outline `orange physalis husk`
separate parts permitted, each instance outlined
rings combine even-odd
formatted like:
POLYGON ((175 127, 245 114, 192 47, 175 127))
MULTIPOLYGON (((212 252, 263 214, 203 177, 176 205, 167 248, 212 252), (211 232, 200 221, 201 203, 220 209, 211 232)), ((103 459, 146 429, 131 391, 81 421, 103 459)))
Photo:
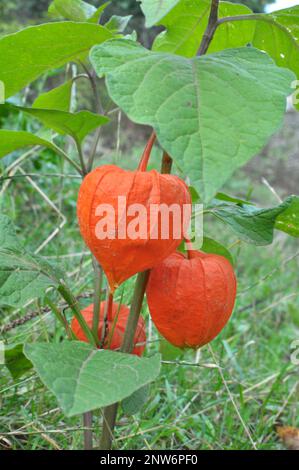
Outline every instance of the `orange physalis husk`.
POLYGON ((114 165, 105 165, 94 170, 85 177, 80 189, 77 206, 77 211, 80 229, 83 239, 105 272, 112 292, 124 281, 137 273, 151 268, 173 253, 179 245, 189 224, 191 211, 191 198, 186 184, 178 177, 171 175, 163 175, 154 170, 148 172, 142 171, 126 171, 114 165), (170 215, 169 220, 169 236, 162 239, 160 222, 153 227, 150 221, 150 206, 164 204, 169 207, 173 204, 180 205, 182 216, 179 221, 181 237, 177 239, 173 229, 175 219, 170 215), (97 228, 101 222, 101 218, 97 212, 97 208, 104 204, 114 209, 115 216, 110 217, 110 222, 114 222, 114 230, 109 234, 110 238, 99 239, 97 235, 97 228), (133 239, 127 235, 127 230, 134 228, 135 212, 125 217, 126 210, 134 204, 142 205, 146 211, 144 218, 146 227, 141 237, 133 239), (189 214, 183 224, 183 205, 189 206, 189 214), (120 195, 127 206, 119 208, 120 195), (155 230, 157 235, 155 240, 153 236, 155 230))
POLYGON ((236 280, 233 268, 227 259, 218 255, 191 250, 188 259, 183 253, 175 253, 171 255, 151 271, 146 292, 150 314, 157 329, 171 344, 181 348, 198 348, 209 342, 219 334, 228 321, 232 313, 236 296, 236 280))
MULTIPOLYGON (((129 314, 129 308, 125 305, 120 305, 117 303, 113 303, 111 307, 108 311, 105 335, 105 341, 103 347, 104 349, 119 350, 122 344, 128 318, 129 314)), ((144 319, 140 316, 138 320, 138 324, 134 338, 134 348, 131 354, 141 356, 145 348, 146 336, 144 319)), ((71 324, 71 328, 78 340, 88 342, 84 333, 75 317, 73 317, 71 324)), ((100 307, 100 318, 98 330, 98 338, 100 343, 102 338, 106 301, 102 301, 100 307)), ((92 303, 81 312, 88 326, 91 328, 93 320, 93 310, 94 306, 92 303)))

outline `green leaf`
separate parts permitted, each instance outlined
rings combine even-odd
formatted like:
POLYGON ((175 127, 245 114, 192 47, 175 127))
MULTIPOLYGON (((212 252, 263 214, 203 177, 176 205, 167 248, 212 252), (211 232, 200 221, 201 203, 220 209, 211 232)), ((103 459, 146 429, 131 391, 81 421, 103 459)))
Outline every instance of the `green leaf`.
POLYGON ((0 254, 0 304, 16 307, 20 307, 30 300, 44 297, 47 288, 58 286, 60 281, 64 276, 59 269, 38 256, 27 253, 18 240, 13 223, 7 216, 0 214, 0 254))
POLYGON ((23 352, 23 344, 11 344, 5 346, 5 364, 12 376, 14 380, 17 380, 30 370, 31 370, 33 366, 31 362, 27 359, 23 352))
POLYGON ((252 205, 254 204, 250 202, 242 199, 233 197, 223 193, 220 192, 216 194, 215 198, 218 200, 222 201, 231 202, 237 204, 244 205, 252 205))
POLYGON ((299 237, 299 196, 293 196, 290 205, 282 213, 277 216, 275 223, 275 229, 282 231, 294 237, 299 237))
POLYGON ((64 111, 66 112, 70 110, 71 98, 73 81, 69 80, 63 84, 49 91, 38 96, 31 107, 36 108, 49 109, 51 110, 64 111))
POLYGON ((93 45, 98 44, 112 37, 112 33, 102 26, 88 23, 58 22, 29 27, 19 32, 5 36, 0 39, 0 80, 5 84, 5 96, 7 98, 15 94, 28 84, 50 69, 57 68, 69 62, 82 58, 90 49, 93 45))
POLYGON ((173 361, 180 358, 184 355, 184 351, 181 349, 176 347, 170 343, 164 338, 160 336, 159 349, 163 360, 169 361, 173 361))
POLYGON ((43 343, 27 344, 23 352, 33 364, 42 381, 55 395, 59 404, 67 416, 72 416, 106 406, 122 400, 153 380, 158 376, 160 369, 160 355, 149 358, 140 358, 134 355, 125 354, 107 350, 95 350, 87 343, 73 341, 57 344, 43 343))
POLYGON ((5 130, 0 129, 0 158, 5 156, 11 153, 16 150, 26 147, 33 146, 37 146, 35 145, 46 147, 56 151, 57 147, 50 141, 33 134, 25 131, 21 131, 5 130))
POLYGON ((240 239, 248 243, 252 243, 256 245, 267 245, 273 243, 274 230, 277 218, 285 213, 293 204, 297 200, 297 196, 290 196, 281 204, 275 207, 264 209, 257 208, 253 206, 243 206, 228 204, 224 204, 214 208, 211 212, 215 214, 217 217, 230 226, 233 231, 238 235, 240 239))
MULTIPOLYGON (((209 53, 221 51, 225 49, 245 46, 249 44, 268 53, 278 66, 289 68, 299 77, 299 10, 298 6, 269 14, 259 14, 253 15, 251 10, 245 6, 221 1, 219 8, 219 18, 232 17, 239 17, 234 20, 226 21, 219 25, 208 50, 209 53), (245 15, 249 15, 247 20, 245 15)), ((197 2, 190 0, 181 0, 177 5, 161 22, 167 29, 156 38, 153 45, 153 50, 171 52, 192 58, 197 52, 208 22, 210 7, 210 0, 204 0, 197 2)))
MULTIPOLYGON (((201 0, 199 3, 192 0, 181 0, 171 12, 159 23, 166 27, 166 31, 162 32, 155 40, 153 46, 153 50, 167 52, 171 52, 188 57, 195 56, 199 48, 204 33, 207 26, 210 12, 210 0, 201 0)), ((215 38, 214 42, 221 44, 225 41, 225 47, 219 46, 217 50, 221 50, 225 48, 235 47, 236 40, 241 41, 241 45, 246 45, 252 36, 254 31, 254 25, 247 22, 241 26, 243 27, 236 32, 236 27, 229 28, 228 24, 219 27, 215 34, 215 38)), ((219 8, 219 18, 223 17, 248 14, 253 12, 244 5, 232 4, 225 2, 221 2, 219 8)))
POLYGON ((110 120, 107 117, 92 113, 89 111, 81 111, 74 113, 54 110, 17 107, 13 105, 7 104, 3 106, 13 110, 17 109, 20 111, 24 112, 37 119, 45 125, 60 134, 72 136, 76 141, 81 142, 92 131, 101 125, 105 124, 110 120))
POLYGON ((267 55, 253 48, 242 48, 190 59, 171 54, 151 52, 128 40, 111 40, 92 49, 90 57, 93 65, 98 75, 106 74, 106 82, 110 96, 134 122, 150 125, 155 129, 160 144, 174 159, 181 172, 190 178, 192 184, 205 202, 211 199, 238 167, 244 164, 260 151, 270 137, 281 125, 286 106, 286 98, 292 91, 291 86, 294 76, 290 71, 277 67, 267 55))
POLYGON ((208 237, 204 237, 203 242, 203 244, 201 248, 203 252, 215 254, 225 257, 233 266, 234 264, 234 260, 230 252, 227 248, 217 241, 208 237))
POLYGON ((146 19, 146 23, 145 24, 147 28, 149 28, 158 23, 174 6, 180 2, 180 0, 140 0, 141 5, 140 5, 144 15, 146 19))
POLYGON ((98 24, 100 21, 102 14, 108 5, 110 5, 111 2, 109 1, 98 7, 96 11, 93 15, 88 21, 89 22, 98 24))
POLYGON ((51 17, 61 17, 70 20, 79 22, 83 22, 89 19, 96 13, 97 9, 92 5, 88 3, 81 0, 55 0, 50 4, 48 12, 51 17))
POLYGON ((105 27, 109 30, 114 33, 120 33, 124 31, 128 25, 128 24, 132 17, 132 15, 124 16, 113 15, 105 25, 105 27))
POLYGON ((122 408, 124 413, 131 416, 139 412, 149 399, 149 386, 147 385, 143 387, 142 387, 134 392, 133 393, 132 395, 126 398, 122 401, 122 408))

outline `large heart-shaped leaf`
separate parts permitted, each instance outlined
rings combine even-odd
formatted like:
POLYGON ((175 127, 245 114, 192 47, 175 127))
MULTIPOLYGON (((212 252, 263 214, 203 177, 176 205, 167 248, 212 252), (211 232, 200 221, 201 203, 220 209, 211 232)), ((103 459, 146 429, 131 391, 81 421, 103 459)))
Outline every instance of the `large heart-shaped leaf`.
POLYGON ((160 370, 160 356, 156 355, 150 358, 140 358, 134 355, 124 354, 114 351, 93 349, 90 344, 75 341, 58 344, 43 343, 27 344, 24 348, 24 353, 33 364, 42 381, 55 395, 59 404, 67 416, 79 414, 115 403, 129 396, 134 392, 155 379, 158 375, 160 370))
POLYGON ((203 200, 208 201, 233 173, 235 169, 244 164, 258 152, 281 124, 286 105, 286 98, 291 92, 291 86, 294 76, 290 71, 276 67, 273 61, 264 53, 252 48, 242 48, 190 59, 171 54, 151 52, 130 41, 112 40, 91 49, 91 61, 98 75, 106 74, 106 80, 109 93, 112 98, 128 115, 134 122, 150 125, 154 128, 161 145, 174 159, 178 167, 197 187, 203 200))
POLYGON ((5 84, 5 98, 13 95, 48 70, 59 67, 71 61, 74 61, 88 53, 91 47, 113 37, 113 34, 105 28, 99 25, 86 23, 64 22, 58 22, 29 27, 19 32, 5 36, 0 39, 0 80, 5 84))
MULTIPOLYGON (((268 14, 259 14, 253 15, 251 10, 245 6, 226 2, 220 2, 219 9, 219 17, 223 23, 218 26, 208 50, 209 53, 215 52, 230 48, 245 46, 249 44, 268 53, 273 59, 277 65, 291 69, 299 77, 299 6, 268 14), (230 20, 224 20, 227 16, 230 20)), ((207 0, 202 0, 198 2, 191 0, 182 0, 158 23, 166 26, 166 31, 162 32, 156 39, 153 46, 153 50, 171 52, 192 58, 197 52, 208 22, 211 2, 207 0)))

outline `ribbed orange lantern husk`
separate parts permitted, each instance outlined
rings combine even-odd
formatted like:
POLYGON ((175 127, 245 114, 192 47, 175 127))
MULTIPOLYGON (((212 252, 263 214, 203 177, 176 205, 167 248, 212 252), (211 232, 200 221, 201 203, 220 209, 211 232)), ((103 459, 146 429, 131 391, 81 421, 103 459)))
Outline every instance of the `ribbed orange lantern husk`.
MULTIPOLYGON (((173 226, 175 221, 171 216, 169 220, 169 235, 162 239, 161 224, 159 226, 156 239, 152 238, 154 229, 151 223, 150 214, 150 206, 164 204, 168 206, 175 204, 180 206, 183 214, 183 205, 188 205, 191 209, 191 198, 186 184, 176 176, 161 174, 154 170, 148 172, 142 171, 126 171, 114 165, 105 165, 94 170, 85 177, 80 189, 77 206, 77 212, 81 234, 87 245, 106 273, 112 292, 124 281, 137 273, 151 268, 160 262, 176 250, 184 236, 183 223, 183 216, 179 221, 181 228, 181 236, 178 240, 174 235, 173 226), (124 219, 125 209, 119 206, 119 197, 126 201, 127 208, 135 204, 143 206, 146 210, 146 232, 142 234, 142 238, 133 239, 127 235, 127 230, 131 227, 136 214, 128 215, 125 224, 124 219), (99 239, 97 228, 101 218, 97 207, 105 208, 104 204, 114 209, 115 232, 104 239, 99 239)), ((187 229, 190 218, 185 221, 184 228, 187 229)))
POLYGON ((181 348, 198 348, 214 339, 221 331, 228 321, 232 313, 235 301, 237 284, 233 268, 227 259, 221 256, 213 254, 207 254, 193 250, 189 254, 189 259, 181 253, 175 253, 171 255, 151 271, 146 293, 151 316, 155 325, 160 333, 172 344, 181 348))
MULTIPOLYGON (((124 305, 120 305, 117 303, 113 303, 111 309, 108 313, 107 321, 106 340, 104 345, 104 349, 109 349, 113 350, 118 349, 121 347, 130 309, 124 305), (116 316, 118 316, 114 327, 114 322, 116 316)), ((134 339, 134 345, 141 343, 133 348, 132 354, 141 356, 145 348, 146 336, 145 327, 145 323, 142 317, 140 315, 134 339)), ((88 342, 85 335, 80 326, 76 318, 74 317, 71 323, 71 328, 78 340, 88 342)), ((81 312, 88 326, 91 328, 93 319, 93 304, 91 304, 81 312)), ((100 319, 98 331, 98 337, 100 341, 102 337, 103 323, 106 301, 102 301, 100 308, 100 319)))

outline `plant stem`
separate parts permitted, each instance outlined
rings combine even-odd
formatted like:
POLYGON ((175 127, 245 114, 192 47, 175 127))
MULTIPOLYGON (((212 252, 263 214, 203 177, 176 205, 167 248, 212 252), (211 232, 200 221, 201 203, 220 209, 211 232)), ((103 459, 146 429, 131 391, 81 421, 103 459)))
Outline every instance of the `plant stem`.
POLYGON ((82 149, 82 146, 80 142, 76 139, 75 141, 78 153, 83 176, 86 176, 88 172, 87 171, 86 166, 84 161, 84 157, 82 149))
POLYGON ((90 412, 85 412, 87 413, 83 413, 83 425, 85 429, 84 430, 84 450, 92 450, 93 448, 92 428, 92 413, 90 412))
MULTIPOLYGON (((145 271, 138 274, 135 286, 129 317, 127 323, 122 345, 120 350, 124 353, 131 353, 134 346, 134 338, 138 323, 138 322, 146 287, 148 280, 150 271, 145 271)), ((118 407, 118 402, 107 407, 103 411, 103 425, 102 434, 100 442, 100 450, 110 450, 113 442, 113 433, 115 425, 118 407)))
POLYGON ((75 317, 83 331, 90 344, 97 348, 97 343, 83 316, 82 315, 80 309, 79 304, 76 298, 65 284, 61 283, 58 287, 59 292, 65 300, 73 312, 75 317))
POLYGON ((61 312, 57 306, 51 301, 49 297, 45 297, 45 300, 46 302, 49 306, 56 317, 57 319, 65 329, 69 339, 71 340, 74 339, 74 335, 66 319, 61 312))
POLYGON ((219 0, 212 0, 210 14, 209 18, 208 25, 203 36, 197 55, 204 55, 207 51, 212 40, 218 25, 218 16, 219 0))
POLYGON ((92 328, 93 336, 98 339, 98 330, 100 318, 101 293, 102 282, 103 276, 103 271, 95 257, 94 256, 92 257, 94 272, 94 298, 93 319, 92 328))
POLYGON ((59 147, 55 144, 52 144, 55 149, 56 153, 66 160, 77 170, 80 175, 82 175, 82 171, 80 166, 74 161, 59 147))
POLYGON ((167 152, 164 151, 162 159, 161 169, 161 173, 164 174, 170 174, 171 172, 173 160, 172 159, 167 152))

